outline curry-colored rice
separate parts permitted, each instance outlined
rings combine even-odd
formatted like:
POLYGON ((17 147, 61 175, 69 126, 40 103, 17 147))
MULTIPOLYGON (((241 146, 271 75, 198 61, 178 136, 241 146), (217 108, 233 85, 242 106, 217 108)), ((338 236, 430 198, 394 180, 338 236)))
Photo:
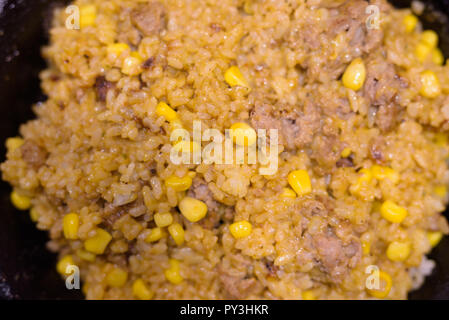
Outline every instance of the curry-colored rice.
POLYGON ((63 258, 69 254, 80 270, 84 293, 88 299, 207 299, 244 298, 265 299, 364 299, 380 297, 366 289, 367 266, 374 266, 391 277, 392 285, 385 298, 404 299, 412 288, 422 283, 422 269, 430 263, 425 256, 432 248, 430 239, 449 232, 443 213, 447 200, 445 187, 449 182, 447 133, 449 129, 449 70, 433 48, 423 58, 416 50, 422 43, 422 25, 410 26, 410 10, 396 10, 384 1, 373 1, 380 9, 380 30, 366 28, 366 1, 294 0, 161 0, 157 1, 127 0, 80 0, 81 30, 68 30, 65 25, 67 17, 64 8, 56 10, 49 45, 42 49, 49 67, 41 73, 42 88, 49 100, 33 106, 37 117, 19 128, 25 144, 9 142, 6 162, 1 165, 4 180, 8 181, 17 193, 30 199, 37 228, 49 232, 48 248, 63 258), (174 165, 170 160, 170 122, 155 110, 161 100, 175 110, 181 125, 191 131, 193 120, 200 120, 204 128, 228 129, 237 121, 264 128, 268 120, 280 125, 279 170, 272 176, 259 175, 258 165, 174 165), (146 34, 130 18, 138 7, 158 5, 164 11, 159 27, 146 34), (341 78, 348 64, 360 57, 368 70, 363 88, 354 91, 343 86, 341 78), (206 217, 191 223, 177 208, 185 196, 198 197, 208 205, 206 217), (312 192, 296 197, 289 191, 288 174, 295 170, 306 170, 310 178, 312 192), (99 227, 112 236, 103 253, 92 254, 84 242, 96 235, 99 227), (401 223, 389 222, 380 211, 386 199, 408 211, 401 223), (426 97, 420 78, 423 71, 433 71, 442 87, 436 96, 426 97), (164 183, 171 176, 189 176, 194 180, 188 191, 177 191, 164 183), (230 86, 224 76, 230 66, 236 66, 248 83, 230 86), (397 247, 411 250, 401 261, 393 261, 386 255, 397 247), (76 223, 77 229, 63 229, 64 215, 77 213, 76 223), (241 225, 242 238, 232 236, 229 226, 242 220, 250 223, 241 225), (175 243, 173 236, 182 227, 185 241, 175 243), (159 229, 153 218, 157 212, 164 219, 159 229), (389 174, 376 171, 374 166, 389 167, 389 174), (374 176, 364 181, 364 171, 374 176), (407 243, 389 248, 391 242, 407 243))

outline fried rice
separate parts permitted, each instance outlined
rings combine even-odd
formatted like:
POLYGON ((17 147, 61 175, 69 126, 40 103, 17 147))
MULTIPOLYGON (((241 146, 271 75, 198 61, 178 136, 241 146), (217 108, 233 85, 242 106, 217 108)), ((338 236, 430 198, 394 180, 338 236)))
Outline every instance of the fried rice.
POLYGON ((7 159, 1 166, 3 177, 14 189, 13 203, 24 209, 29 209, 38 229, 49 231, 48 249, 59 254, 58 270, 66 277, 65 265, 78 266, 86 299, 406 299, 409 291, 421 284, 430 263, 426 256, 449 229, 443 213, 447 202, 449 107, 449 74, 432 32, 426 31, 409 9, 395 9, 385 1, 280 0, 78 0, 71 9, 79 10, 79 30, 66 7, 55 10, 49 43, 42 51, 49 67, 41 73, 41 87, 48 99, 34 106, 36 117, 20 127, 20 137, 7 141, 7 159), (255 129, 279 130, 278 169, 272 176, 259 173, 260 164, 174 164, 170 158, 172 130, 178 126, 192 132, 194 121, 201 121, 203 131, 212 128, 223 133, 235 123, 244 123, 255 129), (208 212, 197 221, 179 209, 184 198, 200 200, 208 212), (363 65, 361 87, 345 83, 344 75, 355 60, 363 65), (310 183, 310 190, 302 193, 290 178, 298 169, 310 183), (372 12, 366 7, 377 8, 379 25, 371 25, 372 12), (372 289, 367 283, 378 275, 380 287, 372 289), (176 112, 175 122, 160 107, 176 112), (225 74, 232 71, 237 83, 231 83, 225 74), (185 187, 168 183, 185 178, 185 187))

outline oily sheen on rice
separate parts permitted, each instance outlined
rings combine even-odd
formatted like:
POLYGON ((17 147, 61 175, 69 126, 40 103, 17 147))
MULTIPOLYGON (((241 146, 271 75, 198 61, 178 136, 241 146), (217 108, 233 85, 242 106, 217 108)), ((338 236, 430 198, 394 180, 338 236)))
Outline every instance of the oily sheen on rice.
POLYGON ((449 229, 443 213, 447 202, 446 187, 449 181, 447 133, 449 129, 449 71, 431 33, 425 31, 410 10, 397 10, 385 1, 277 0, 80 0, 73 3, 80 11, 79 29, 67 28, 68 13, 62 8, 56 9, 49 44, 41 50, 49 66, 41 73, 42 89, 49 99, 32 107, 37 117, 20 126, 20 139, 8 140, 7 160, 1 165, 2 177, 14 187, 13 202, 21 208, 29 208, 38 228, 49 232, 48 248, 60 255, 58 270, 64 274, 66 264, 78 265, 86 299, 404 299, 421 276, 427 253, 449 229), (279 130, 278 169, 274 175, 260 175, 259 164, 173 164, 170 160, 170 132, 178 125, 191 132, 193 121, 201 121, 203 131, 212 127, 223 133, 236 123, 244 123, 255 129, 279 130), (368 4, 379 7, 379 29, 366 26, 368 4), (381 288, 367 288, 368 266, 377 267, 381 288), (185 208, 207 206, 207 213, 192 216, 177 207, 185 199, 185 208))

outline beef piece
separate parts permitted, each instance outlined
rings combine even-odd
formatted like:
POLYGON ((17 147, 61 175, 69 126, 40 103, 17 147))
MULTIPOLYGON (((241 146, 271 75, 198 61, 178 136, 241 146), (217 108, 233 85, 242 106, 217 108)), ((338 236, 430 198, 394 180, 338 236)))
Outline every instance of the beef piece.
POLYGON ((385 159, 384 154, 385 156, 385 145, 386 143, 384 138, 380 136, 379 137, 373 138, 370 142, 370 154, 373 160, 374 159, 377 163, 382 163, 385 159))
POLYGON ((346 158, 343 158, 339 159, 336 163, 337 168, 348 167, 354 167, 353 159, 350 157, 346 158))
POLYGON ((391 130, 399 120, 400 116, 401 107, 395 103, 396 97, 399 90, 407 87, 408 85, 407 81, 398 75, 393 64, 388 62, 384 57, 379 56, 368 61, 366 65, 367 75, 363 90, 364 95, 373 106, 378 107, 375 120, 376 125, 383 131, 391 130))
POLYGON ((155 60, 155 58, 154 57, 151 57, 144 61, 143 65, 142 63, 142 68, 146 70, 150 69, 154 64, 155 60))
POLYGON ((154 1, 147 4, 140 5, 136 8, 131 11, 131 20, 134 26, 138 28, 144 36, 150 36, 159 34, 165 28, 166 24, 166 11, 164 5, 159 2, 154 1))
MULTIPOLYGON (((329 14, 327 19, 322 25, 310 22, 305 24, 292 22, 290 29, 284 38, 290 48, 294 51, 300 50, 306 53, 306 58, 299 63, 300 67, 306 71, 307 75, 306 82, 310 83, 315 81, 324 82, 337 79, 341 76, 345 69, 348 61, 367 53, 370 53, 376 50, 381 46, 383 38, 383 30, 367 27, 367 22, 370 15, 366 13, 366 9, 372 2, 357 0, 351 1, 326 1, 320 1, 319 6, 327 9, 329 14), (321 48, 326 47, 343 34, 346 41, 343 45, 347 51, 344 55, 340 54, 335 57, 331 54, 324 55, 320 54, 321 48)), ((389 10, 390 6, 380 3, 376 4, 380 11, 380 16, 384 15, 389 10)))
POLYGON ((309 217, 309 218, 316 215, 323 216, 327 216, 328 214, 328 210, 323 202, 315 200, 305 200, 305 201, 301 203, 298 205, 298 209, 304 217, 309 217))
POLYGON ((47 158, 48 154, 46 150, 39 146, 35 143, 32 141, 28 140, 20 147, 22 158, 27 164, 35 169, 39 169, 45 162, 47 158))
POLYGON ((346 246, 342 240, 337 237, 333 234, 320 234, 313 236, 313 246, 315 247, 320 264, 322 270, 329 275, 329 279, 333 282, 340 282, 347 274, 351 268, 355 267, 361 258, 361 246, 359 242, 354 239, 350 241, 346 246))
POLYGON ((103 76, 98 76, 96 79, 95 83, 95 87, 97 95, 98 100, 102 102, 104 102, 106 99, 107 94, 109 90, 115 87, 115 84, 106 80, 107 79, 103 76))
MULTIPOLYGON (((127 213, 124 207, 113 207, 107 214, 107 215, 103 222, 108 228, 112 230, 115 223, 118 220, 127 213)), ((107 210, 105 207, 105 212, 106 214, 107 210)))
POLYGON ((267 104, 260 103, 256 103, 255 107, 250 114, 250 120, 252 125, 257 129, 266 129, 268 135, 270 129, 278 129, 280 142, 284 144, 288 149, 301 148, 311 143, 313 138, 314 133, 320 129, 320 112, 316 107, 310 104, 306 104, 302 113, 295 111, 290 111, 267 104))
POLYGON ((269 275, 273 277, 277 276, 277 272, 279 271, 279 267, 273 264, 275 263, 271 262, 273 261, 267 260, 266 259, 265 266, 267 270, 269 275))
POLYGON ((217 211, 219 207, 219 203, 215 200, 214 201, 213 195, 209 188, 207 184, 203 179, 199 178, 194 178, 192 184, 192 185, 188 192, 188 196, 191 197, 195 198, 204 202, 205 202, 208 207, 209 212, 210 211, 217 211))
POLYGON ((394 128, 398 121, 398 116, 400 113, 401 109, 398 105, 391 103, 392 104, 384 105, 380 106, 377 111, 376 115, 375 124, 384 132, 388 131, 394 128))
POLYGON ((199 178, 194 178, 192 185, 188 192, 188 196, 192 197, 205 202, 208 207, 208 213, 205 218, 198 222, 203 228, 211 230, 220 226, 222 218, 228 215, 232 215, 234 210, 233 208, 220 203, 213 198, 213 195, 208 186, 204 180, 199 178))
POLYGON ((330 215, 333 211, 335 208, 335 199, 328 195, 316 195, 316 201, 318 201, 323 204, 326 211, 327 211, 327 215, 330 215))
POLYGON ((324 174, 326 168, 330 168, 334 166, 339 159, 340 155, 338 144, 340 143, 339 139, 334 135, 326 135, 315 135, 312 145, 312 151, 311 158, 318 162, 320 166, 312 168, 318 174, 324 174))
POLYGON ((227 296, 231 299, 246 299, 249 295, 254 294, 261 290, 261 284, 253 277, 245 279, 241 277, 233 276, 228 273, 221 268, 219 268, 219 279, 224 289, 227 296))
POLYGON ((350 39, 348 45, 352 48, 354 53, 361 51, 364 52, 370 52, 382 43, 383 33, 380 29, 368 28, 366 24, 369 15, 366 13, 366 9, 369 3, 365 1, 355 0, 357 1, 346 1, 340 6, 331 10, 331 17, 329 23, 329 31, 334 37, 342 32, 346 32, 346 37, 350 39))
POLYGON ((106 203, 104 207, 104 211, 103 216, 104 220, 103 222, 108 228, 112 229, 116 221, 125 215, 129 214, 133 217, 137 217, 143 215, 145 211, 143 203, 143 199, 139 198, 134 201, 121 206, 117 206, 112 203, 106 203))

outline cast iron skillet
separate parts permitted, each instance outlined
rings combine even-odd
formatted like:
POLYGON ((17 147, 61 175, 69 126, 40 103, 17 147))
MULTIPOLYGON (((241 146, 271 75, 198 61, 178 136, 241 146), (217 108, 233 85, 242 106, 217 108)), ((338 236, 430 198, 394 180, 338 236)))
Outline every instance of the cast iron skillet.
MULTIPOLYGON (((47 99, 40 91, 37 73, 44 68, 45 64, 40 55, 40 47, 48 41, 47 32, 52 9, 56 6, 62 6, 67 0, 0 0, 0 107, 3 113, 0 119, 0 162, 4 161, 5 149, 3 142, 8 137, 16 135, 20 124, 34 117, 30 107, 33 103, 47 99)), ((10 185, 0 181, 0 298, 7 299, 78 299, 83 298, 79 290, 67 290, 64 283, 55 271, 56 257, 45 249, 46 232, 38 231, 30 220, 27 213, 16 211, 9 202, 10 185)), ((410 294, 410 299, 449 299, 449 239, 444 239, 430 256, 437 262, 437 267, 421 289, 410 294)), ((449 24, 444 13, 449 14, 449 0, 427 1, 427 9, 421 19, 427 27, 438 31, 441 38, 441 47, 447 58, 449 54, 449 24)), ((410 1, 391 1, 399 7, 410 7, 410 1)))

